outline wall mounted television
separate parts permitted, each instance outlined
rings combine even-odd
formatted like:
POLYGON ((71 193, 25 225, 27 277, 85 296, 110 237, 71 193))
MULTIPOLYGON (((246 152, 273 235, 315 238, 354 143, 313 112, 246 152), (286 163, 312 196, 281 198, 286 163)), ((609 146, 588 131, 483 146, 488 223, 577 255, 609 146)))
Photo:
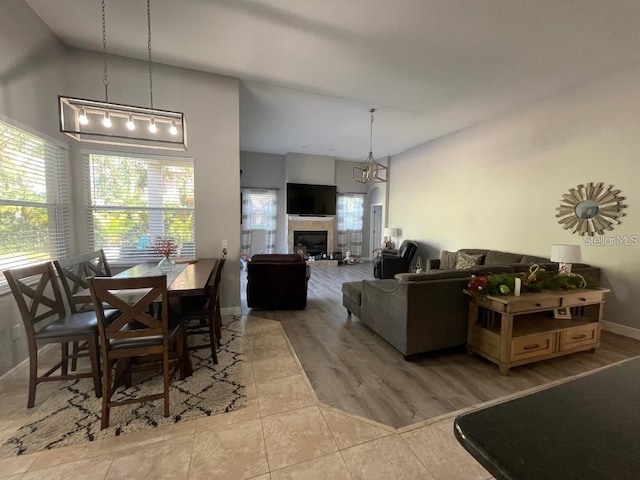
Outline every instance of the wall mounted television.
POLYGON ((287 214, 294 215, 336 215, 337 191, 336 186, 326 185, 298 184, 296 183, 287 183, 287 214))

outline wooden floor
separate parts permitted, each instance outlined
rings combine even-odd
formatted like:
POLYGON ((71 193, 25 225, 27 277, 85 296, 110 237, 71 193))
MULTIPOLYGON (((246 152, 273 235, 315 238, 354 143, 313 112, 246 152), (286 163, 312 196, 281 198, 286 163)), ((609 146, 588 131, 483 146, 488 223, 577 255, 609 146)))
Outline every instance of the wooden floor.
POLYGON ((357 265, 323 268, 313 267, 309 285, 307 309, 300 311, 282 311, 248 310, 244 297, 245 288, 243 275, 243 310, 248 315, 276 320, 281 323, 319 399, 329 405, 395 427, 402 427, 508 395, 576 375, 629 358, 640 356, 640 342, 607 332, 602 333, 601 346, 596 353, 584 352, 514 368, 507 376, 500 375, 497 366, 477 356, 468 356, 463 348, 430 354, 411 362, 406 362, 398 351, 363 324, 356 316, 348 317, 342 303, 341 288, 342 282, 364 279, 373 279, 371 262, 357 265))

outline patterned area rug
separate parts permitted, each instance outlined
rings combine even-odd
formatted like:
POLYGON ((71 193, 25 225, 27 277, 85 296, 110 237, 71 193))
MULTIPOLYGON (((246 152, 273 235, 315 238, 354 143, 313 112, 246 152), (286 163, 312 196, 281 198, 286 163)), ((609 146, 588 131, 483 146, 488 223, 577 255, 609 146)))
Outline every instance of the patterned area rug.
MULTIPOLYGON (((95 397, 92 379, 83 379, 64 383, 55 394, 43 402, 38 417, 19 428, 12 437, 0 446, 0 458, 28 454, 40 451, 107 438, 145 429, 153 428, 230 411, 246 405, 244 373, 245 369, 239 316, 227 316, 223 318, 222 343, 218 353, 218 365, 213 365, 209 348, 190 352, 195 373, 184 380, 173 380, 170 391, 170 417, 164 417, 162 400, 111 408, 109 428, 100 431, 101 411, 101 399, 95 397)), ((134 377, 132 386, 128 388, 121 387, 114 396, 114 400, 141 396, 150 392, 162 392, 162 375, 148 374, 146 378, 134 377)))

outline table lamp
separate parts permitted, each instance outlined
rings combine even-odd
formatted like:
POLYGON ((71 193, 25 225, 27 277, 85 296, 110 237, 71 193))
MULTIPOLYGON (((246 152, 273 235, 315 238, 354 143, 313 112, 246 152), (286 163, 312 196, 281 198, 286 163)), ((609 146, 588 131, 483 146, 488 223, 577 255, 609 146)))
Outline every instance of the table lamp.
POLYGON ((559 273, 571 273, 571 263, 577 263, 582 261, 581 254, 581 248, 579 245, 557 244, 553 244, 551 252, 551 261, 559 263, 559 273))
POLYGON ((389 248, 393 248, 393 244, 392 237, 396 237, 398 233, 398 229, 396 228, 385 227, 384 229, 385 245, 389 248))

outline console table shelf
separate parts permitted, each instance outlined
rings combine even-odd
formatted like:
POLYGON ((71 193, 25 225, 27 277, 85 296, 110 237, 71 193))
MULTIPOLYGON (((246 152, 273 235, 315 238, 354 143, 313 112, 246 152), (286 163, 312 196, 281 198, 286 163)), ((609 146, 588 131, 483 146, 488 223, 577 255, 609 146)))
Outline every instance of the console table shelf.
POLYGON ((467 348, 470 354, 476 353, 497 364, 502 374, 506 374, 511 367, 586 350, 595 351, 599 344, 604 296, 610 290, 600 288, 555 292, 526 293, 521 296, 487 296, 470 293, 470 303, 467 348), (564 310, 564 314, 572 318, 556 318, 553 311, 564 310))

